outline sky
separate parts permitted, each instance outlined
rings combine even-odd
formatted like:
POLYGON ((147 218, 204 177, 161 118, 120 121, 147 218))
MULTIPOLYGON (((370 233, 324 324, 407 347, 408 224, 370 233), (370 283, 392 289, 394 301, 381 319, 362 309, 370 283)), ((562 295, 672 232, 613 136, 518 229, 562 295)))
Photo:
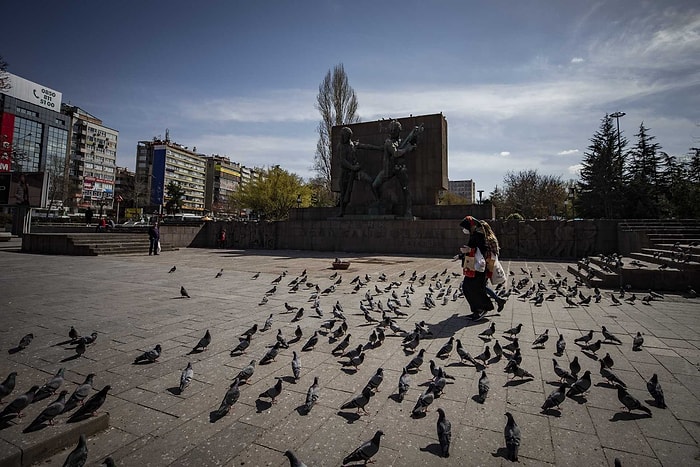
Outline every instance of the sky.
POLYGON ((442 113, 448 124, 448 179, 472 179, 485 196, 502 183, 506 174, 532 170, 566 180, 578 178, 578 170, 592 138, 605 115, 621 110, 620 130, 632 145, 642 123, 667 153, 681 157, 700 144, 700 4, 695 0, 516 1, 508 0, 388 0, 220 1, 144 0, 52 2, 25 0, 5 5, 1 53, 11 73, 63 93, 63 101, 82 108, 119 132, 117 165, 134 169, 137 142, 170 135, 170 140, 208 155, 217 153, 249 167, 279 166, 308 180, 315 175, 313 168, 320 116, 315 106, 320 82, 335 65, 342 64, 359 101, 358 113, 362 121, 442 113))

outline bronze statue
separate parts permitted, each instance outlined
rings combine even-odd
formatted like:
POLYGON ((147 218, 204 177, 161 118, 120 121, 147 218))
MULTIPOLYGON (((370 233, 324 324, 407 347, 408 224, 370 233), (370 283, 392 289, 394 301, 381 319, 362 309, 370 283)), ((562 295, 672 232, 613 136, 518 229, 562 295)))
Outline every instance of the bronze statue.
POLYGON ((404 217, 412 218, 412 211, 411 196, 408 186, 407 164, 404 156, 415 149, 417 137, 423 130, 423 125, 416 126, 411 132, 403 141, 399 138, 402 127, 399 121, 392 120, 389 125, 389 137, 385 140, 383 148, 383 168, 377 175, 372 184, 372 188, 377 198, 381 198, 381 189, 384 184, 392 178, 396 177, 401 185, 404 204, 404 217))
POLYGON ((357 141, 352 140, 353 131, 348 127, 341 128, 341 140, 338 146, 342 171, 340 182, 341 189, 340 194, 340 217, 344 216, 346 207, 349 204, 354 184, 356 180, 365 182, 372 186, 373 180, 371 176, 362 170, 357 158, 357 149, 364 149, 381 151, 384 147, 366 144, 361 144, 357 141))

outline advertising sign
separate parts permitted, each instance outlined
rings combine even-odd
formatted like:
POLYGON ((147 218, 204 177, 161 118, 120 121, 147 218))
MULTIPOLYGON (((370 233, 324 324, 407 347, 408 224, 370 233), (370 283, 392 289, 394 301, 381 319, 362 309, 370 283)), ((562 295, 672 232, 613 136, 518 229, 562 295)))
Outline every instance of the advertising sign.
POLYGON ((3 91, 5 94, 30 103, 52 110, 56 112, 60 112, 62 99, 62 93, 12 74, 7 72, 10 85, 10 89, 3 91))
POLYGON ((46 204, 44 198, 46 191, 44 172, 30 172, 26 173, 16 172, 0 173, 0 205, 13 206, 42 207, 46 204))

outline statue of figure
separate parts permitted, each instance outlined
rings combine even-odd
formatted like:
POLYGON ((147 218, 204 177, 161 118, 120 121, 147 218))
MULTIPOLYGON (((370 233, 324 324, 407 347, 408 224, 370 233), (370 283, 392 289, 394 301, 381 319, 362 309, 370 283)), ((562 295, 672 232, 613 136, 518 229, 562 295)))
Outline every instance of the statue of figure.
POLYGON ((356 180, 362 181, 367 183, 371 186, 373 180, 372 177, 362 170, 357 158, 357 149, 365 149, 382 151, 384 147, 360 143, 351 139, 353 134, 352 130, 348 127, 341 128, 341 140, 338 146, 342 171, 340 182, 341 189, 340 196, 340 217, 344 216, 346 207, 349 204, 354 184, 356 180))
POLYGON ((383 148, 383 168, 377 175, 372 184, 372 188, 377 198, 381 198, 381 188, 388 181, 396 176, 401 186, 404 204, 404 217, 412 218, 412 211, 411 196, 408 186, 407 164, 404 156, 415 149, 416 145, 415 141, 418 133, 422 132, 423 126, 416 127, 403 142, 399 137, 402 129, 401 123, 393 119, 389 125, 389 137, 385 140, 383 148))

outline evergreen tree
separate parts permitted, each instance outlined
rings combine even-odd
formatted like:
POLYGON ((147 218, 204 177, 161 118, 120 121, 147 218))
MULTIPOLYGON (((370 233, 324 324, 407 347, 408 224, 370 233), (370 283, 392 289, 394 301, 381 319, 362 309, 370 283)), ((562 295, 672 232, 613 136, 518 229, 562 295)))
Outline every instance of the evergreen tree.
POLYGON ((648 129, 641 122, 639 131, 636 135, 638 143, 630 150, 627 169, 628 180, 627 193, 625 197, 627 207, 625 216, 635 218, 663 218, 661 206, 666 204, 661 200, 662 194, 659 186, 660 158, 659 154, 661 146, 654 142, 655 137, 649 135, 648 129))
POLYGON ((624 156, 623 151, 627 144, 627 140, 616 131, 613 125, 611 116, 607 114, 602 120, 600 128, 593 136, 582 161, 581 178, 577 188, 578 195, 575 201, 577 215, 588 218, 620 218, 624 212, 624 208, 621 202, 625 191, 624 156))

